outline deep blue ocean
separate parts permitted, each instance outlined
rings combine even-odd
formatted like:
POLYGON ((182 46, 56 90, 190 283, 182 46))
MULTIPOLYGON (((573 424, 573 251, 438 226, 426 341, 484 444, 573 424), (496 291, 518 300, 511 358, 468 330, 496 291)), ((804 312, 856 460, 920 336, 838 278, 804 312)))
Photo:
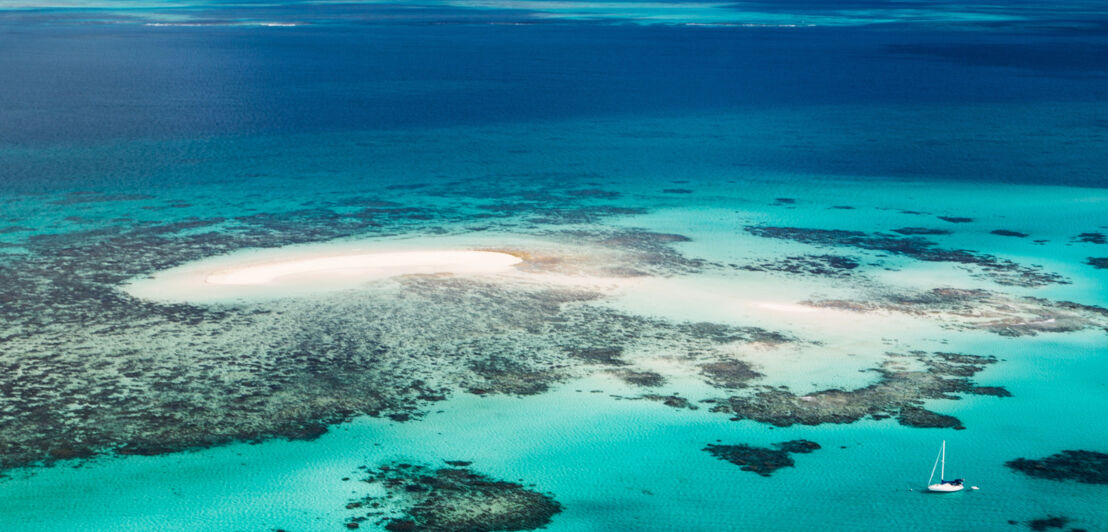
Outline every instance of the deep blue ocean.
MULTIPOLYGON (((86 11, 5 12, 0 39, 3 88, 0 94, 0 140, 7 149, 100 145, 113 142, 369 131, 387 132, 436 127, 499 125, 564 120, 615 120, 645 116, 773 115, 812 112, 792 130, 766 132, 764 147, 734 142, 727 148, 760 167, 875 176, 1103 186, 1105 115, 1100 105, 1108 96, 1108 45, 1104 12, 1067 12, 1083 5, 1060 2, 1055 10, 1022 2, 994 7, 999 12, 1030 13, 1026 20, 911 23, 911 17, 883 24, 799 27, 730 27, 540 18, 505 10, 390 6, 284 6, 271 17, 280 21, 323 19, 318 25, 267 27, 218 24, 245 11, 255 18, 266 15, 243 7, 184 10, 207 25, 151 26, 112 19, 96 20, 86 11), (1088 161, 1076 168, 1027 168, 1005 152, 1026 153, 1025 136, 1037 132, 1040 149, 1088 161), (779 149, 789 134, 822 139, 806 150, 779 149), (819 115, 825 109, 850 109, 833 120, 819 115)), ((6 189, 19 189, 76 176, 9 156, 1 182, 6 189)), ((766 9, 800 14, 828 11, 827 4, 771 3, 766 9)), ((138 162, 122 160, 111 170, 126 173, 138 162)), ((925 14, 958 4, 919 6, 925 14)), ((874 2, 876 12, 892 8, 874 2)))

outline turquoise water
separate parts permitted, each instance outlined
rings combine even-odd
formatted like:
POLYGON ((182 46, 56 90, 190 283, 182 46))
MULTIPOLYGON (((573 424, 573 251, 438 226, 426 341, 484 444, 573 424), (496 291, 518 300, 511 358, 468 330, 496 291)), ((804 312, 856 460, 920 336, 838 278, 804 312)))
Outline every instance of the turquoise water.
MULTIPOLYGON (((930 529, 937 522, 974 520, 975 528, 1006 530, 1008 520, 1024 521, 1049 515, 1072 516, 1074 525, 1096 531, 1105 520, 1102 486, 1029 479, 1004 468, 1003 461, 1021 456, 1041 457, 1063 449, 1098 449, 1108 434, 1095 413, 1105 400, 1104 332, 1092 331, 1021 338, 945 330, 926 319, 906 319, 895 330, 872 324, 844 332, 806 316, 792 317, 741 307, 741 302, 769 296, 785 303, 831 292, 856 293, 855 282, 772 276, 772 290, 758 274, 700 273, 618 296, 610 303, 644 314, 680 319, 732 322, 788 331, 825 344, 788 355, 784 361, 749 357, 771 382, 800 390, 867 385, 873 377, 858 373, 891 349, 934 349, 996 356, 1003 360, 974 379, 981 384, 1006 386, 1013 398, 966 397, 958 401, 931 401, 938 411, 959 417, 968 430, 914 429, 889 420, 780 429, 701 410, 676 410, 653 402, 616 399, 642 393, 610 377, 596 376, 559 385, 552 391, 534 397, 481 397, 458 393, 418 421, 402 423, 360 417, 311 442, 264 441, 154 457, 111 457, 19 471, 0 484, 3 528, 21 530, 129 530, 194 528, 198 522, 224 530, 333 530, 355 514, 342 506, 372 489, 356 481, 357 466, 397 460, 435 464, 445 460, 471 460, 475 469, 498 478, 521 479, 555 495, 566 509, 551 522, 550 530, 671 529, 709 530, 755 527, 798 531, 827 523, 841 530, 930 529), (796 466, 764 479, 703 453, 702 446, 717 441, 766 445, 799 437, 819 442, 824 449, 796 457, 796 466), (939 439, 948 440, 951 469, 982 489, 941 499, 920 492, 939 439)), ((1104 305, 1105 294, 1098 272, 1078 262, 1094 245, 1070 244, 1069 237, 1085 227, 1095 228, 1105 194, 1097 189, 990 185, 997 202, 985 208, 969 195, 978 185, 861 181, 812 176, 827 184, 817 189, 793 184, 800 178, 733 184, 696 184, 696 206, 641 183, 604 185, 625 195, 619 202, 647 209, 647 214, 615 216, 600 225, 638 227, 687 235, 693 241, 677 245, 684 255, 728 262, 806 252, 805 245, 754 238, 740 231, 745 224, 766 223, 859 229, 942 224, 897 210, 923 204, 933 213, 972 214, 977 220, 940 239, 944 246, 964 247, 1040 264, 1069 277, 1074 283, 1041 289, 1007 288, 1011 292, 1104 305), (1050 241, 1039 246, 989 234, 993 227, 1013 228, 1050 241), (1030 221, 1017 214, 1030 207, 1054 214, 1030 221), (794 196, 798 202, 783 208, 773 198, 794 196), (847 202, 854 210, 828 210, 847 202)), ((337 192, 318 189, 292 200, 251 200, 250 193, 212 184, 157 193, 152 199, 69 207, 99 220, 139 213, 131 204, 193 203, 183 211, 233 215, 236 201, 266 212, 325 203, 337 192), (227 204, 203 205, 212 196, 227 204)), ((905 262, 911 276, 889 272, 885 282, 921 286, 997 286, 969 278, 942 264, 921 266, 905 262)), ((473 198, 421 197, 418 190, 381 196, 441 208, 475 202, 473 198)), ((696 379, 675 380, 662 389, 695 398, 718 396, 696 379)), ((462 219, 444 227, 465 234, 474 222, 462 219)), ((527 223, 520 236, 545 230, 527 223)))
MULTIPOLYGON (((548 493, 563 506, 548 530, 1025 530, 1030 519, 1066 515, 1073 529, 1108 530, 1106 486, 1035 479, 1003 466, 1015 457, 1040 458, 1071 448, 1106 452, 1106 317, 1088 309, 1070 331, 1003 337, 981 326, 990 319, 1033 322, 1057 300, 1108 307, 1105 273, 1085 261, 1108 256, 1108 247, 1078 235, 1108 232, 1105 46, 1096 6, 1076 2, 1050 7, 948 3, 897 9, 864 1, 844 10, 813 4, 580 3, 282 4, 263 6, 192 3, 126 8, 110 2, 82 7, 0 2, 5 92, 0 97, 0 365, 0 495, 1 530, 338 530, 362 512, 344 506, 383 488, 358 480, 380 465, 464 460, 476 472, 548 493), (126 295, 127 282, 217 255, 301 246, 504 249, 531 256, 532 270, 491 277, 397 278, 347 291, 217 305, 151 303, 126 295), (797 396, 873 386, 890 360, 918 367, 913 350, 997 357, 970 378, 978 386, 1003 386, 1012 397, 966 394, 918 401, 928 410, 958 418, 966 430, 911 427, 891 418, 781 427, 711 411, 715 401, 782 385, 797 396), (920 250, 758 236, 763 227, 853 231, 905 240, 895 229, 924 228, 930 248, 970 253, 977 262, 921 259, 920 250), (711 443, 766 446, 798 438, 823 447, 764 478, 703 451, 711 443), (899 308, 889 302, 940 288, 985 289, 1003 302, 899 308), (980 489, 941 497, 920 492, 941 440, 948 444, 948 470, 980 489), (689 323, 779 331, 791 341, 715 340, 689 323), (740 387, 718 385, 704 364, 740 361, 761 374, 740 387), (850 272, 811 272, 782 258, 841 256, 858 263, 850 272), (622 361, 607 365, 564 356, 575 348, 617 346, 622 361), (986 267, 999 264, 1060 277, 1022 284, 986 267), (286 422, 327 424, 319 438, 291 442, 286 422), (518 378, 513 362, 543 385, 521 392, 496 378, 518 378), (657 373, 665 383, 638 387, 620 377, 625 370, 657 373), (810 301, 870 302, 871 312, 816 308, 810 301), (672 408, 642 395, 679 395, 698 408, 672 408), (443 400, 415 399, 406 391, 417 378, 443 400), (86 445, 98 455, 74 460, 49 452, 86 445), (149 456, 112 452, 135 442, 155 449, 149 456)), ((405 511, 393 500, 386 517, 405 511)), ((374 516, 362 528, 383 528, 374 516)))

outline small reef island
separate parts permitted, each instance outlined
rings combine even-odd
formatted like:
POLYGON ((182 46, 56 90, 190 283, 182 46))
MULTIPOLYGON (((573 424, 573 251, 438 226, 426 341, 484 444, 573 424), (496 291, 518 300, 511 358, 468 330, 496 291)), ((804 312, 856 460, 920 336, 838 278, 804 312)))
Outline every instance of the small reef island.
POLYGON ((1108 530, 1108 387, 1108 105, 1108 16, 1076 0, 1043 4, 755 2, 408 2, 398 1, 146 2, 0 2, 0 508, 4 532, 256 531, 766 531, 1108 530))

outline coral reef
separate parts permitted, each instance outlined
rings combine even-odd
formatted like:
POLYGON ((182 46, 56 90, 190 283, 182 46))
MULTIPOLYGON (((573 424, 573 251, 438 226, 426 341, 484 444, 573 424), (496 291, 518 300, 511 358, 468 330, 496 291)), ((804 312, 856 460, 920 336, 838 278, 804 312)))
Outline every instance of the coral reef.
POLYGON ((546 390, 551 384, 598 371, 627 370, 626 378, 644 385, 659 385, 664 379, 634 366, 632 354, 646 346, 674 353, 674 360, 693 368, 732 359, 727 347, 734 342, 768 344, 792 341, 782 335, 765 330, 704 323, 676 323, 624 314, 592 304, 599 294, 584 290, 508 285, 453 277, 411 276, 339 298, 290 300, 229 307, 148 304, 105 289, 99 307, 58 306, 88 321, 78 326, 36 327, 35 334, 9 333, 0 368, 9 378, 0 382, 0 469, 99 453, 154 454, 241 440, 281 437, 304 439, 322 434, 326 425, 364 414, 411 420, 427 405, 462 390, 480 394, 534 394, 546 390), (584 351, 579 345, 611 346, 584 351), (146 309, 148 316, 131 315, 146 309))
POLYGON ((1047 272, 1036 266, 1024 266, 1009 260, 965 250, 951 250, 939 248, 935 242, 917 236, 903 237, 880 233, 791 227, 747 226, 746 231, 759 237, 781 239, 822 246, 847 247, 893 254, 928 262, 946 262, 976 267, 979 274, 1001 285, 1028 287, 1036 287, 1054 284, 1068 284, 1067 280, 1055 273, 1047 272))
POLYGON ((863 300, 824 300, 803 302, 809 306, 859 312, 897 312, 941 320, 945 326, 956 329, 981 329, 1004 336, 1033 336, 1039 333, 1058 333, 1100 328, 1108 331, 1108 309, 1065 301, 1055 301, 1032 297, 1014 297, 990 291, 975 289, 938 288, 918 293, 876 293, 863 300))
POLYGON ((346 522, 355 524, 375 516, 381 516, 379 522, 388 531, 478 532, 532 530, 546 526, 563 508, 551 495, 537 492, 516 483, 493 479, 465 468, 470 462, 446 461, 454 467, 434 469, 419 465, 400 463, 380 466, 363 481, 385 488, 385 496, 371 496, 350 502, 346 508, 362 514, 346 522), (399 505, 399 515, 387 513, 382 507, 399 505))
POLYGON ((881 378, 875 383, 855 390, 828 389, 800 396, 786 389, 763 386, 755 387, 753 394, 712 400, 716 405, 711 411, 730 414, 733 420, 747 419, 783 427, 796 424, 813 425, 828 423, 851 423, 866 417, 883 418, 893 416, 903 425, 925 428, 963 428, 959 419, 921 408, 926 399, 956 399, 958 394, 976 394, 1003 397, 1010 395, 1005 389, 998 387, 978 387, 968 378, 995 362, 995 358, 951 353, 928 353, 916 352, 908 355, 891 355, 881 367, 874 370, 881 378))
POLYGON ((779 272, 794 274, 813 275, 831 277, 840 277, 850 275, 851 271, 858 267, 859 263, 853 258, 845 256, 825 254, 821 255, 789 256, 782 259, 739 266, 739 269, 750 271, 779 272))
POLYGON ((1033 477, 1059 481, 1070 480, 1090 484, 1108 484, 1108 454, 1086 450, 1065 450, 1056 454, 1040 459, 1019 458, 1006 462, 1007 467, 1033 477))
POLYGON ((742 470, 753 472, 765 477, 771 476, 773 472, 784 467, 794 467, 795 463, 790 454, 802 453, 806 454, 822 448, 815 442, 804 440, 792 440, 773 444, 773 448, 758 447, 745 444, 731 445, 708 444, 704 450, 718 458, 740 466, 742 470))
POLYGON ((1098 269, 1108 269, 1108 257, 1087 257, 1086 264, 1098 269))
POLYGON ((952 233, 950 230, 933 228, 917 227, 902 227, 904 228, 892 229, 893 232, 908 236, 917 235, 948 235, 952 233))
POLYGON ((1032 530, 1037 531, 1044 531, 1053 528, 1063 528, 1070 522, 1069 518, 1061 516, 1050 516, 1043 518, 1035 519, 1027 522, 1027 526, 1032 530))
POLYGON ((1085 232, 1076 236, 1071 239, 1072 242, 1081 243, 1100 244, 1104 244, 1108 243, 1108 236, 1100 232, 1085 232))

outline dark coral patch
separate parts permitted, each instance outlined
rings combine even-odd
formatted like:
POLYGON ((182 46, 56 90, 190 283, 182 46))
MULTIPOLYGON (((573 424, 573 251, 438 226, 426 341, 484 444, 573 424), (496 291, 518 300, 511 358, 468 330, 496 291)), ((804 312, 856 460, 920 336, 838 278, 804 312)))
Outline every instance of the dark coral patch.
POLYGON ((739 269, 748 271, 779 272, 801 275, 811 275, 831 277, 841 277, 849 275, 851 271, 858 267, 859 263, 855 259, 846 256, 826 254, 817 255, 789 256, 779 260, 750 264, 739 266, 739 269))
POLYGON ((1029 236, 1029 234, 1010 230, 999 229, 991 231, 991 234, 1001 236, 1014 237, 1021 238, 1025 238, 1029 236))
POLYGON ((666 380, 662 375, 656 372, 652 371, 620 370, 616 370, 615 375, 629 384, 642 387, 656 387, 665 384, 666 380))
POLYGON ((857 312, 888 311, 942 319, 949 328, 986 330, 1003 336, 1031 336, 1041 333, 1059 333, 1100 328, 1108 331, 1108 309, 1066 301, 1054 301, 1032 297, 1014 297, 979 289, 938 288, 918 293, 894 293, 880 294, 866 301, 838 300, 825 300, 805 303, 812 306, 857 312))
POLYGON ((1064 450, 1059 453, 1040 459, 1019 458, 1006 462, 1007 467, 1033 477, 1059 481, 1070 480, 1090 484, 1108 484, 1108 454, 1086 450, 1064 450))
POLYGON ((383 515, 378 510, 349 520, 354 523, 375 516, 381 516, 378 524, 391 531, 415 530, 432 532, 463 531, 481 532, 531 530, 546 526, 563 507, 551 495, 533 491, 517 483, 497 480, 461 467, 434 469, 418 465, 399 464, 382 466, 363 481, 382 486, 387 494, 381 497, 366 497, 347 505, 348 509, 380 508, 384 502, 398 503, 402 509, 400 515, 383 515))
POLYGON ((575 347, 567 350, 569 356, 582 360, 589 363, 616 366, 620 366, 628 364, 621 357, 623 353, 623 348, 616 346, 614 347, 575 347))
POLYGON ((572 190, 567 192, 568 195, 575 197, 606 199, 614 199, 620 196, 619 192, 600 190, 602 189, 582 189, 580 190, 572 190))
POLYGON ((1072 238, 1072 241, 1078 243, 1104 244, 1108 243, 1108 237, 1104 233, 1096 232, 1084 232, 1072 238))
POLYGON ((57 205, 71 205, 89 203, 118 202, 148 200, 155 199, 154 196, 143 194, 102 194, 94 192, 76 192, 70 194, 63 198, 50 203, 57 205))
POLYGON ((963 217, 939 216, 938 217, 939 219, 950 223, 969 223, 974 221, 974 218, 963 217))
POLYGON ((813 441, 800 439, 773 444, 781 450, 789 453, 804 454, 810 453, 821 448, 819 444, 813 441))
POLYGON ((917 407, 911 406, 905 406, 900 409, 897 419, 902 425, 920 428, 951 428, 960 430, 965 428, 958 419, 952 416, 941 414, 917 407))
POLYGON ((724 388, 739 388, 746 387, 750 381, 763 376, 760 372, 754 371, 748 363, 737 360, 721 360, 701 365, 700 368, 702 373, 713 386, 724 388))
POLYGON ((666 395, 648 394, 642 396, 640 398, 652 401, 660 402, 666 406, 681 409, 698 410, 697 406, 693 404, 686 398, 676 395, 666 395))
POLYGON ((966 250, 953 250, 938 248, 936 243, 918 236, 902 237, 879 233, 872 234, 856 231, 764 226, 747 226, 746 231, 760 237, 790 240, 813 245, 850 247, 899 255, 926 262, 947 262, 978 267, 982 275, 999 284, 1028 287, 1037 287, 1052 284, 1068 284, 1067 280, 1057 274, 1043 271, 1039 266, 1023 266, 1012 261, 994 256, 966 250))
POLYGON ((1062 516, 1047 516, 1049 517, 1030 520, 1027 524, 1030 529, 1037 531, 1044 531, 1053 528, 1063 528, 1069 523, 1070 519, 1062 516))
POLYGON ((796 463, 788 454, 793 453, 809 453, 822 447, 815 442, 804 440, 793 440, 774 444, 774 448, 757 447, 745 444, 731 445, 708 444, 705 450, 717 458, 739 465, 742 470, 753 472, 765 477, 771 476, 776 470, 786 467, 793 467, 796 463))
POLYGON ((1086 264, 1098 269, 1108 269, 1108 257, 1087 257, 1086 264))
MULTIPOLYGON (((968 378, 997 360, 991 357, 944 353, 914 353, 910 355, 891 355, 881 368, 874 369, 882 377, 877 383, 853 390, 830 389, 799 396, 786 389, 761 386, 751 395, 735 396, 722 400, 712 400, 717 404, 711 411, 732 414, 733 421, 747 419, 783 427, 796 424, 813 425, 828 423, 852 423, 868 416, 876 418, 895 416, 902 425, 926 428, 962 428, 961 422, 956 418, 924 409, 921 404, 928 399, 955 399, 957 394, 980 394, 980 389, 968 378), (903 362, 913 360, 924 365, 923 369, 910 369, 903 362)), ((996 386, 983 389, 989 395, 1005 396, 1008 392, 996 386)))
POLYGON ((695 191, 689 189, 681 188, 669 188, 663 190, 662 193, 673 194, 691 194, 695 191))
POLYGON ((948 235, 952 233, 950 230, 933 228, 917 227, 903 227, 895 229, 891 231, 904 235, 948 235))

